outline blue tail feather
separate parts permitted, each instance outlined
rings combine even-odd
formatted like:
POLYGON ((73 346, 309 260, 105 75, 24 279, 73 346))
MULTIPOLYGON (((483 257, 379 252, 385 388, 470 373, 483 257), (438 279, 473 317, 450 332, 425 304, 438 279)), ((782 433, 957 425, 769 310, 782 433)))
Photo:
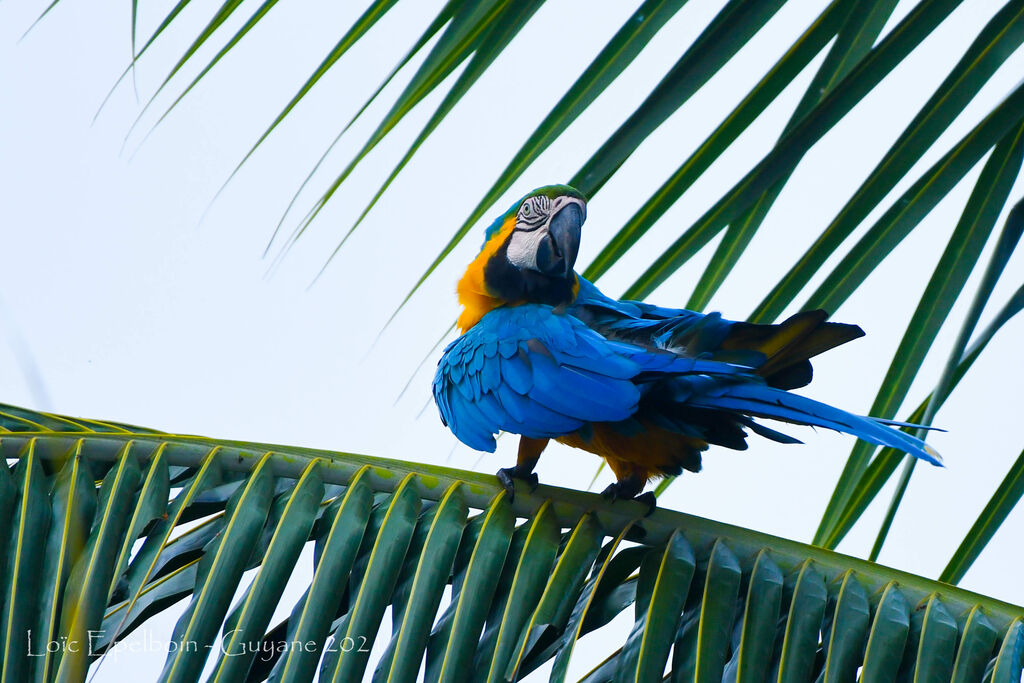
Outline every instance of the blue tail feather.
POLYGON ((886 426, 887 421, 855 415, 829 405, 795 394, 763 385, 736 384, 724 387, 720 391, 692 397, 689 404, 706 408, 732 410, 750 415, 800 424, 822 427, 850 434, 877 445, 893 447, 938 466, 942 466, 941 456, 923 441, 905 432, 886 426))

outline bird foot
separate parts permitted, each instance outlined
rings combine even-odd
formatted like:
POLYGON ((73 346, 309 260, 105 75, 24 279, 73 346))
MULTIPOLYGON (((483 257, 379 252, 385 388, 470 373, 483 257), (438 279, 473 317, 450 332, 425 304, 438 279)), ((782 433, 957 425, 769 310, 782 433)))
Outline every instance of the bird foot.
POLYGON ((656 508, 657 504, 656 498, 653 492, 640 493, 644 484, 628 479, 611 484, 603 490, 601 495, 613 501, 620 500, 632 500, 640 503, 646 505, 648 509, 644 516, 650 516, 656 508))
POLYGON ((531 493, 536 489, 539 484, 539 480, 537 474, 527 470, 517 467, 505 468, 499 469, 495 475, 507 493, 509 502, 513 502, 515 493, 514 480, 519 480, 525 482, 529 487, 531 493))

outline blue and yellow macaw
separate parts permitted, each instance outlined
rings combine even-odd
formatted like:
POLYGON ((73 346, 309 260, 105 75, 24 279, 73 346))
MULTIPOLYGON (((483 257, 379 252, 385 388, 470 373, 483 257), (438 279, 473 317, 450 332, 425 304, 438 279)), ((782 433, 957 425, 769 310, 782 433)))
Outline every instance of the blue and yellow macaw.
POLYGON ((707 314, 609 298, 573 270, 586 213, 586 197, 567 185, 540 187, 518 201, 488 228, 483 246, 456 288, 462 309, 457 323, 463 334, 445 349, 433 382, 433 393, 443 421, 461 442, 477 450, 494 452, 496 434, 503 431, 521 435, 516 466, 499 470, 498 477, 512 496, 514 478, 536 485, 535 464, 550 439, 597 454, 606 461, 618 480, 603 492, 614 498, 641 498, 654 509, 654 494, 639 495, 650 478, 700 470, 702 452, 712 444, 740 450, 747 448, 745 429, 783 444, 799 441, 754 421, 759 418, 834 429, 880 445, 891 446, 938 465, 942 463, 937 453, 923 442, 891 426, 901 423, 857 416, 788 391, 808 384, 813 374, 809 358, 864 334, 858 326, 827 322, 825 311, 805 311, 775 326, 725 320, 717 313, 707 314))

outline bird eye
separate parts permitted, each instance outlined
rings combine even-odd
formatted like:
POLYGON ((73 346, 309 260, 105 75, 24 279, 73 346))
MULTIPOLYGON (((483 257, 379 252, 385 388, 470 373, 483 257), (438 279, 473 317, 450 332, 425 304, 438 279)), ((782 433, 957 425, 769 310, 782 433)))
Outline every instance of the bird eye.
POLYGON ((524 204, 521 210, 522 215, 527 216, 528 216, 532 213, 532 209, 530 204, 526 203, 528 204, 524 204))

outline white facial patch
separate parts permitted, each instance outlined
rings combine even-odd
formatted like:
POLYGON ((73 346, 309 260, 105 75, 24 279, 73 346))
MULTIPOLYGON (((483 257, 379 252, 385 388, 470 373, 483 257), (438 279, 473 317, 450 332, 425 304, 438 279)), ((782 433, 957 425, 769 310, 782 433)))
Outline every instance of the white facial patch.
POLYGON ((576 204, 581 208, 584 221, 586 216, 586 204, 577 198, 565 196, 559 196, 554 199, 541 195, 525 199, 518 212, 516 226, 508 243, 507 256, 510 263, 520 269, 539 270, 536 258, 543 240, 547 239, 551 218, 567 205, 576 204))
POLYGON ((548 233, 546 229, 537 229, 529 232, 518 230, 514 231, 508 244, 507 253, 508 260, 519 269, 538 270, 536 259, 541 242, 547 238, 548 233))

